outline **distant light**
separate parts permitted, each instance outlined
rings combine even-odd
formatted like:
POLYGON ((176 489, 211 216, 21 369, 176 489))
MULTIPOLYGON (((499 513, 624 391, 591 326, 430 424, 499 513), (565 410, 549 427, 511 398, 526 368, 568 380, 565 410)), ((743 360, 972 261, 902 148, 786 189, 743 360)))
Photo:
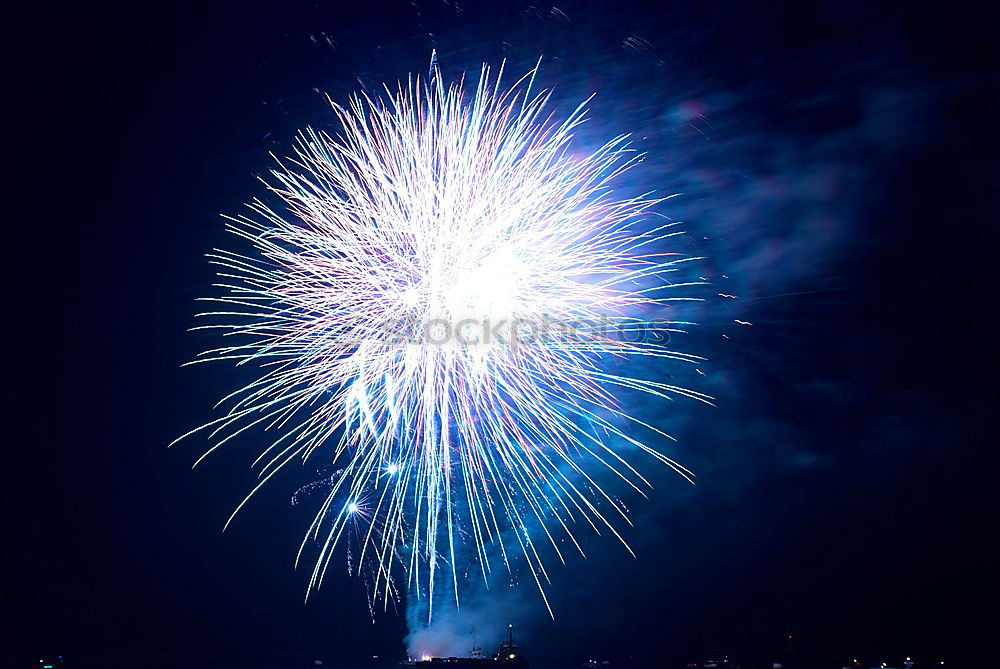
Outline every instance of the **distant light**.
POLYGON ((513 659, 515 658, 515 654, 511 653, 510 655, 509 653, 509 659, 513 659))
POLYGON ((395 464, 390 464, 387 469, 387 473, 391 476, 396 474, 398 470, 398 466, 395 464))
POLYGON ((428 661, 432 658, 428 655, 422 655, 421 657, 421 661, 428 661))
POLYGON ((348 505, 348 510, 350 513, 354 513, 358 511, 358 507, 356 503, 352 502, 348 505))

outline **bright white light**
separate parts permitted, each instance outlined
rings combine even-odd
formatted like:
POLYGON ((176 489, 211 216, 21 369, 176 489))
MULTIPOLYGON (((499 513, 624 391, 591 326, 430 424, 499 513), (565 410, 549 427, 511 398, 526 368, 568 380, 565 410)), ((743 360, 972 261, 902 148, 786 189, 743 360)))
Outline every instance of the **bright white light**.
POLYGON ((402 293, 401 297, 404 304, 409 307, 415 307, 419 301, 419 292, 415 286, 411 286, 402 293))
POLYGON ((356 503, 352 502, 348 505, 348 510, 350 513, 354 513, 358 511, 358 507, 356 503))
POLYGON ((396 464, 392 464, 387 467, 387 472, 390 476, 395 475, 398 471, 398 467, 396 464))

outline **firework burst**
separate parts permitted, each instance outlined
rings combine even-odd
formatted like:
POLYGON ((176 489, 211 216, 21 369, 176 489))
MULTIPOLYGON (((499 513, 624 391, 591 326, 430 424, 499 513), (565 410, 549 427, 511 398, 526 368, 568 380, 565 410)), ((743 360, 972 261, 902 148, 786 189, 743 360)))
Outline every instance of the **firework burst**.
POLYGON ((413 79, 375 99, 362 93, 344 107, 330 103, 344 130, 335 137, 309 130, 300 135, 293 156, 279 161, 268 187, 284 203, 282 214, 256 199, 249 215, 228 218, 227 228, 254 249, 243 254, 216 249, 209 257, 220 269, 218 308, 201 314, 227 345, 205 352, 195 361, 228 360, 260 370, 255 381, 222 399, 225 415, 201 427, 214 438, 210 452, 253 427, 273 435, 255 462, 261 479, 233 515, 286 464, 314 457, 337 469, 297 557, 312 543, 318 546, 309 589, 320 587, 338 544, 350 543, 350 569, 365 570, 374 600, 392 601, 402 572, 411 591, 433 594, 437 583, 451 582, 458 602, 457 552, 469 552, 483 577, 515 555, 525 560, 543 598, 548 577, 541 553, 548 551, 562 561, 565 545, 582 552, 574 528, 618 534, 627 512, 596 480, 599 470, 612 472, 641 493, 649 486, 630 454, 648 455, 688 477, 690 472, 644 443, 635 433, 660 431, 621 408, 621 391, 709 399, 702 394, 636 375, 622 375, 609 361, 633 359, 696 359, 668 348, 663 334, 683 325, 644 316, 679 298, 667 277, 689 258, 664 251, 676 225, 653 211, 662 200, 651 196, 617 197, 611 183, 641 160, 622 135, 586 155, 572 151, 571 140, 584 119, 586 102, 561 122, 545 112, 549 93, 531 93, 534 70, 507 89, 485 66, 472 95, 461 81, 445 87, 435 65, 427 80, 413 79))

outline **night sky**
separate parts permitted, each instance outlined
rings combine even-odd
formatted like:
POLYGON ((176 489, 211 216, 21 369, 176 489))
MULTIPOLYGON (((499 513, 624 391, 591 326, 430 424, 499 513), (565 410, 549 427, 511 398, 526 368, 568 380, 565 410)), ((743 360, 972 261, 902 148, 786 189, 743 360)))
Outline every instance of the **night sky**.
POLYGON ((567 665, 597 656, 625 665, 674 667, 720 647, 752 662, 779 656, 790 633, 810 653, 840 657, 911 654, 948 659, 951 667, 980 658, 990 637, 979 606, 995 606, 995 459, 987 436, 994 432, 998 109, 995 23, 972 4, 764 3, 726 6, 692 3, 468 1, 359 2, 298 1, 258 3, 51 3, 8 10, 4 20, 8 163, 4 253, 8 388, 5 422, 2 655, 58 653, 111 665, 129 658, 320 658, 347 666, 376 654, 393 661, 404 654, 405 612, 369 616, 364 588, 340 570, 304 605, 308 574, 291 566, 312 510, 290 505, 291 494, 317 476, 314 467, 288 469, 222 534, 222 523, 256 478, 248 467, 259 441, 243 439, 190 470, 206 444, 196 439, 167 450, 169 441, 214 416, 210 407, 247 374, 224 365, 179 368, 212 341, 187 331, 214 275, 202 255, 215 246, 232 246, 218 216, 265 192, 258 179, 305 125, 335 130, 320 91, 341 102, 353 91, 425 71, 434 48, 446 78, 507 58, 509 71, 520 75, 542 55, 541 85, 555 87, 554 105, 563 112, 596 91, 584 144, 629 131, 650 157, 628 187, 682 194, 665 208, 689 233, 684 241, 717 292, 740 296, 706 301, 682 347, 710 358, 697 388, 718 398, 716 407, 674 401, 657 418, 678 440, 669 454, 699 475, 693 487, 665 468, 651 467, 652 499, 632 499, 634 560, 608 537, 587 537, 588 557, 553 570, 552 622, 529 584, 470 601, 469 615, 488 642, 508 620, 517 624, 523 649, 539 667, 567 665))

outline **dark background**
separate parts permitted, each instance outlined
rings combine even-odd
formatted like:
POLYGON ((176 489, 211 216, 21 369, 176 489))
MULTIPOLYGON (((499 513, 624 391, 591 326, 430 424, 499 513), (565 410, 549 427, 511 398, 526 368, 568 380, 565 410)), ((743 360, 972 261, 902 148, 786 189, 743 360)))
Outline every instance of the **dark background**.
POLYGON ((425 70, 434 47, 447 77, 506 57, 511 74, 521 74, 543 55, 541 84, 554 86, 559 110, 596 91, 586 142, 631 130, 651 156, 637 185, 685 194, 671 204, 718 291, 740 297, 709 302, 684 347, 711 357, 701 389, 718 397, 718 408, 676 405, 663 418, 681 443, 670 454, 699 474, 696 487, 656 471, 653 500, 634 503, 636 561, 603 537, 586 542, 591 558, 554 571, 552 623, 529 588, 509 592, 525 651, 543 667, 604 656, 623 663, 675 666, 719 646, 760 663, 780 656, 790 633, 802 652, 839 658, 917 655, 967 667, 988 652, 986 614, 995 608, 995 460, 990 443, 995 401, 997 68, 995 24, 973 4, 762 3, 722 5, 676 3, 520 2, 282 3, 50 3, 5 10, 6 136, 4 302, 8 399, 5 403, 2 654, 60 653, 109 665, 163 657, 323 658, 341 664, 403 655, 404 612, 369 616, 359 582, 339 574, 305 605, 306 575, 290 567, 310 514, 288 502, 310 473, 291 473, 267 490, 224 536, 220 526, 254 479, 247 465, 256 443, 240 443, 189 471, 204 443, 165 448, 173 438, 211 417, 211 404, 238 380, 232 368, 179 369, 209 342, 185 331, 213 276, 201 254, 227 241, 219 217, 264 190, 253 176, 269 169, 268 151, 284 153, 298 127, 333 123, 314 87, 342 102, 350 92, 425 70))

